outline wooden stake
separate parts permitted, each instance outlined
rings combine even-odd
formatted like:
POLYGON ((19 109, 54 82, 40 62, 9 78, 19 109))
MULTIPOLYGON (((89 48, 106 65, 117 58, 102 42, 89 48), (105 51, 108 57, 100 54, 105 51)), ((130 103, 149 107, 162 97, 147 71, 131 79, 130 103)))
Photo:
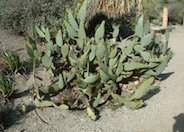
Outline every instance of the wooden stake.
POLYGON ((168 5, 166 4, 164 5, 163 14, 163 21, 162 26, 165 28, 167 28, 168 24, 168 5))

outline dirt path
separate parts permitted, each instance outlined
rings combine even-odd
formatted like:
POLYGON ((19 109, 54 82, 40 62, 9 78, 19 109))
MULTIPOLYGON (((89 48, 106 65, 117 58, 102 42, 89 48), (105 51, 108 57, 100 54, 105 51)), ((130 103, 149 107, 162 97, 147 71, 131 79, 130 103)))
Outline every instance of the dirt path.
POLYGON ((14 32, 10 30, 0 30, 0 49, 10 49, 14 51, 18 51, 21 55, 23 58, 24 59, 28 57, 26 51, 24 50, 24 46, 27 42, 25 38, 18 35, 14 34, 14 32))
MULTIPOLYGON (((19 120, 19 116, 12 121, 13 125, 9 127, 6 131, 9 132, 19 132, 23 130, 27 132, 47 132, 45 131, 52 132, 88 132, 86 131, 93 132, 93 131, 100 132, 170 132, 178 130, 180 132, 184 132, 184 67, 184 60, 183 62, 184 54, 184 27, 177 26, 175 30, 171 34, 170 41, 169 45, 174 52, 174 56, 169 65, 162 76, 163 80, 161 83, 161 91, 146 101, 147 106, 143 108, 138 110, 132 111, 124 107, 118 109, 114 112, 108 109, 104 109, 101 113, 101 117, 97 122, 93 122, 86 118, 84 111, 61 111, 51 108, 37 109, 38 114, 45 120, 48 124, 42 122, 35 113, 35 111, 31 111, 19 120)), ((14 44, 18 38, 12 35, 8 37, 1 37, 5 33, 0 32, 0 41, 6 41, 10 47, 12 46, 19 47, 14 44)), ((30 102, 31 97, 27 96, 23 98, 14 101, 21 102, 27 104, 26 102, 30 102)), ((25 84, 25 90, 28 89, 27 84, 25 84)))

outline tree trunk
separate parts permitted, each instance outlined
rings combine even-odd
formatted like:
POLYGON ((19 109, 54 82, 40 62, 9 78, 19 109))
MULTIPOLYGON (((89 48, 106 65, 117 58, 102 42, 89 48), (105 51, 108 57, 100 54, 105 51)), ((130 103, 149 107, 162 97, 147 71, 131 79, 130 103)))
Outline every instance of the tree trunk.
POLYGON ((164 5, 163 14, 163 21, 162 26, 166 28, 168 25, 168 5, 166 4, 164 5))

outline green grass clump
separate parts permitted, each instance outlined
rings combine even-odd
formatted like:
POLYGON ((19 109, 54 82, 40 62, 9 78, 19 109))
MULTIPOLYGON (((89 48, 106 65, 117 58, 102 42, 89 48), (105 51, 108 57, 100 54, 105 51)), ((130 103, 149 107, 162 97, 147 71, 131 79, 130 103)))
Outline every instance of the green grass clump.
POLYGON ((15 73, 21 70, 23 65, 23 63, 22 63, 19 55, 18 54, 18 53, 10 51, 11 50, 6 50, 8 51, 3 51, 0 56, 1 62, 3 64, 1 64, 5 71, 6 70, 7 72, 14 73, 15 73))
POLYGON ((11 78, 9 78, 2 73, 0 73, 0 94, 4 97, 6 98, 11 96, 13 92, 13 88, 12 81, 9 79, 11 78))

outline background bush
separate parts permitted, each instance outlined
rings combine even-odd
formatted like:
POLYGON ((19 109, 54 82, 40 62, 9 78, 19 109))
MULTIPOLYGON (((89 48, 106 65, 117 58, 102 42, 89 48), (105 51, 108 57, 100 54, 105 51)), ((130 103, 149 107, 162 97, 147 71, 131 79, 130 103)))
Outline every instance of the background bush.
MULTIPOLYGON (((182 8, 183 10, 184 8, 184 1, 182 0, 167 0, 169 1, 168 5, 169 11, 169 22, 171 22, 173 24, 179 23, 180 24, 182 23, 183 19, 181 15, 182 8)), ((155 0, 151 2, 147 5, 145 3, 144 7, 146 16, 148 16, 152 19, 157 19, 161 21, 162 21, 162 13, 164 4, 163 1, 165 0, 155 0)))
POLYGON ((64 17, 64 10, 66 6, 71 6, 73 0, 1 0, 0 3, 0 24, 1 28, 10 28, 15 30, 16 32, 25 34, 29 34, 32 22, 38 26, 43 25, 49 27, 50 31, 54 31, 61 26, 63 15, 64 17))
POLYGON ((182 2, 174 3, 170 4, 169 7, 169 19, 173 24, 173 22, 176 23, 176 22, 181 24, 183 20, 182 15, 181 17, 181 12, 183 8, 184 10, 184 1, 180 1, 182 2))

